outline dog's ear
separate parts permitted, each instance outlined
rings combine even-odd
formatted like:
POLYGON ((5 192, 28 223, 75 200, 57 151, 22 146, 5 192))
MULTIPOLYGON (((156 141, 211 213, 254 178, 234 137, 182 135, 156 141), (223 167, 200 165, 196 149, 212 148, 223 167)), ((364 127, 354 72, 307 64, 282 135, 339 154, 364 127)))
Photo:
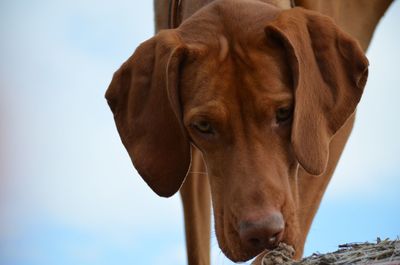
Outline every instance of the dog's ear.
POLYGON ((113 113, 117 128, 123 143, 129 154, 134 165, 138 172, 150 187, 160 196, 169 197, 178 191, 186 176, 190 163, 190 144, 182 122, 182 116, 178 89, 179 67, 185 53, 186 49, 175 30, 164 30, 149 40, 141 44, 134 53, 120 68, 115 74, 106 93, 106 98, 113 113))
POLYGON ((332 137, 344 124, 353 113, 361 97, 368 75, 368 61, 358 43, 351 37, 337 27, 331 19, 318 13, 300 8, 280 12, 278 17, 268 25, 265 30, 268 38, 280 42, 284 47, 293 75, 295 102, 291 139, 295 154, 302 167, 312 175, 320 175, 325 171, 329 156, 329 144, 332 137))

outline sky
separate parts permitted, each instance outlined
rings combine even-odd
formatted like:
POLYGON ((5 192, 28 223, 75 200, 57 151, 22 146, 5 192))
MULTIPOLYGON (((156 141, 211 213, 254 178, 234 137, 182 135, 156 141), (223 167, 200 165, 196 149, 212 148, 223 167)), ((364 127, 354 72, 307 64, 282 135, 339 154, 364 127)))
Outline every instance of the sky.
MULTIPOLYGON (((77 265, 152 264, 175 265, 186 264, 182 209, 178 194, 168 199, 158 197, 148 188, 135 171, 117 133, 111 113, 103 96, 114 72, 133 52, 139 43, 153 36, 153 16, 152 1, 44 0, 15 0, 0 2, 0 227, 0 265, 77 265)), ((400 124, 398 106, 400 77, 398 73, 400 38, 399 30, 400 20, 400 3, 396 0, 380 24, 367 54, 370 61, 369 81, 358 109, 356 125, 309 234, 305 254, 335 250, 338 244, 359 241, 373 241, 377 237, 393 239, 400 235, 400 156, 400 124)), ((212 237, 212 264, 231 264, 219 250, 214 234, 212 237)))

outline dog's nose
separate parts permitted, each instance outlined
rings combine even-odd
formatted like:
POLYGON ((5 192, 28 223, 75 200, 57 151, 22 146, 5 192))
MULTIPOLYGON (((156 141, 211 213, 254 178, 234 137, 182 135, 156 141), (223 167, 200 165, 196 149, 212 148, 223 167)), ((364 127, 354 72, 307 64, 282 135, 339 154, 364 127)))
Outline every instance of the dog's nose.
POLYGON ((239 224, 239 235, 242 242, 247 248, 255 250, 270 249, 278 245, 282 239, 285 223, 282 214, 279 212, 272 212, 258 220, 252 221, 241 221, 239 224))

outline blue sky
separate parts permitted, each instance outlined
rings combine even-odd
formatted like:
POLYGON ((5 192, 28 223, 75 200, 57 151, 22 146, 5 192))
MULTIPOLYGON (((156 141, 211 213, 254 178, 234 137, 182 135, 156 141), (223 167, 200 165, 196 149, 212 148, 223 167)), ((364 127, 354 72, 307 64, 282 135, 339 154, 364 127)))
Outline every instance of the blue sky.
MULTIPOLYGON (((36 0, 26 1, 16 0, 0 2, 0 146, 0 258, 0 264, 10 265, 165 264, 186 264, 182 213, 179 196, 168 199, 159 198, 147 187, 134 170, 117 134, 111 114, 103 96, 114 72, 139 43, 153 35, 152 1, 36 0)), ((358 118, 351 138, 311 230, 305 254, 334 250, 339 243, 372 240, 378 236, 394 238, 400 234, 400 159, 398 153, 400 149, 399 90, 400 77, 398 73, 400 38, 399 30, 400 20, 400 3, 396 0, 376 33, 368 54, 370 62, 370 76, 366 91, 358 110, 358 118)), ((213 264, 231 264, 219 250, 213 235, 213 264)))

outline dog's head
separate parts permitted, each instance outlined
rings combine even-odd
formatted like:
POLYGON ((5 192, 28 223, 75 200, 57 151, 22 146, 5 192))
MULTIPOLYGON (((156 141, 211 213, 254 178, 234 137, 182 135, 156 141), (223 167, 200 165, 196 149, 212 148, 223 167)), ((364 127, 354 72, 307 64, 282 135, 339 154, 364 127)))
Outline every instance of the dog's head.
POLYGON ((154 37, 140 45, 134 53, 115 74, 106 96, 113 113, 122 140, 138 172, 153 190, 161 196, 170 196, 179 190, 190 165, 190 150, 192 144, 202 152, 210 181, 215 218, 216 232, 220 247, 229 258, 236 261, 249 259, 280 241, 296 246, 298 233, 295 200, 295 178, 299 165, 312 175, 319 175, 324 172, 328 161, 330 140, 354 111, 359 101, 366 81, 368 62, 358 44, 340 29, 327 17, 299 8, 283 11, 257 1, 234 1, 218 0, 202 9, 187 20, 178 29, 161 31, 154 37))

